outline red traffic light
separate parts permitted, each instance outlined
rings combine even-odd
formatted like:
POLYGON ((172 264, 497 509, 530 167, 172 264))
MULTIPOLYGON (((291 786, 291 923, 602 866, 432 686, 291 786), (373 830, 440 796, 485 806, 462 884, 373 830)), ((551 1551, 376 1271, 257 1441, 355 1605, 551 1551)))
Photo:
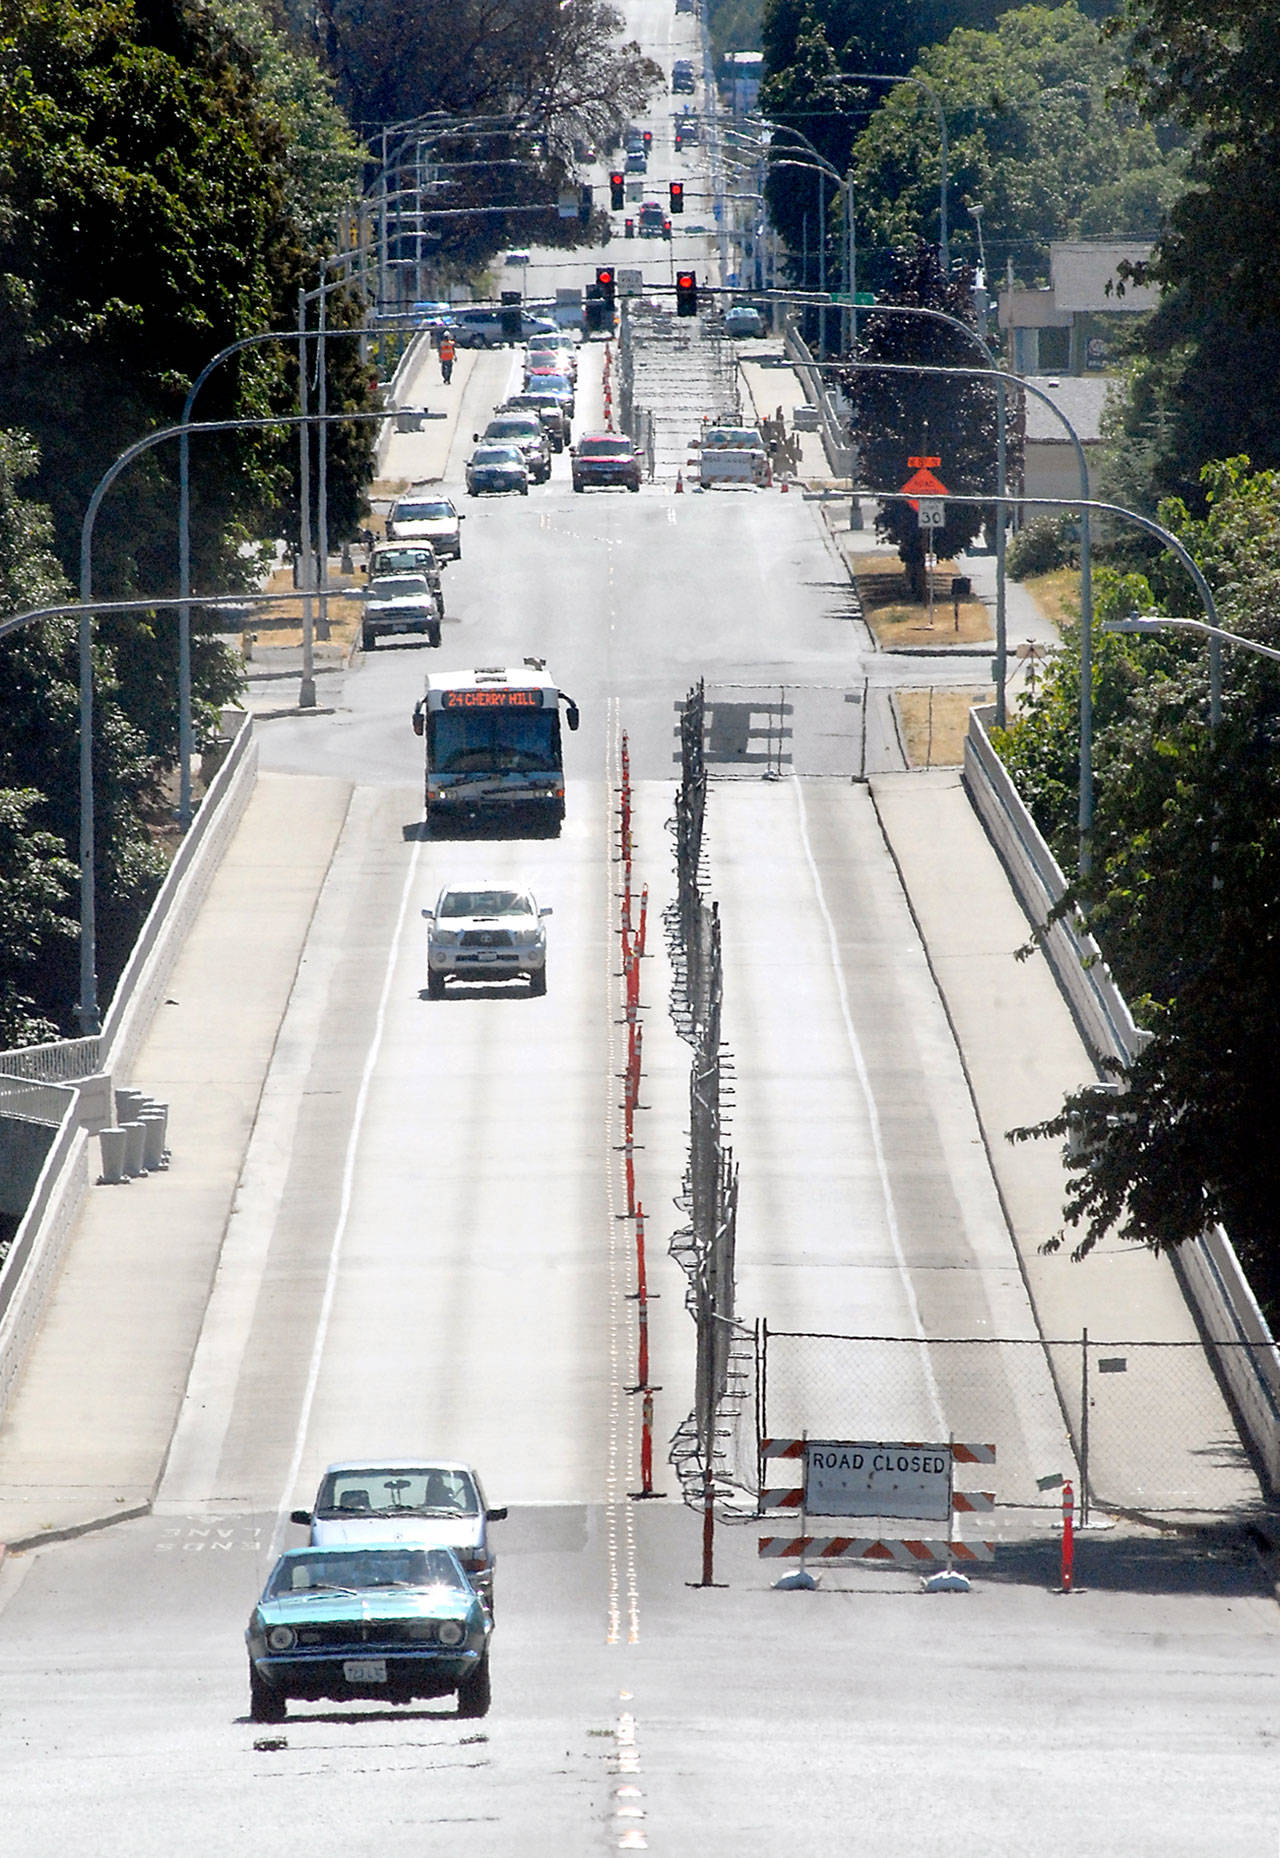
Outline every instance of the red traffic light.
POLYGON ((670 211, 673 216, 684 213, 684 190, 683 183, 679 181, 672 181, 669 185, 669 199, 670 211))
POLYGON ((696 273, 689 271, 679 271, 676 276, 677 316, 692 316, 698 313, 698 291, 696 273))
POLYGON ((615 282, 615 272, 613 267, 597 267, 596 276, 597 284, 608 289, 613 289, 615 282))
POLYGON ((648 130, 643 130, 643 143, 646 154, 650 152, 653 138, 652 132, 648 130))
POLYGON ((622 171, 611 171, 609 178, 611 201, 611 209, 616 210, 623 208, 625 201, 625 177, 622 171))

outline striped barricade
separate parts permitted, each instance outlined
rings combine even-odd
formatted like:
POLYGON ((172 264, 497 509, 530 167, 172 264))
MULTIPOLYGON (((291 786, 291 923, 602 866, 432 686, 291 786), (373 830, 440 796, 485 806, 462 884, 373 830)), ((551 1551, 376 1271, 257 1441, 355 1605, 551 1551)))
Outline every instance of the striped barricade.
POLYGON ((758 1550, 760 1557, 794 1559, 828 1563, 862 1560, 911 1565, 939 1561, 989 1562, 994 1560, 995 1544, 987 1542, 922 1539, 886 1539, 806 1536, 794 1537, 759 1537, 758 1550))

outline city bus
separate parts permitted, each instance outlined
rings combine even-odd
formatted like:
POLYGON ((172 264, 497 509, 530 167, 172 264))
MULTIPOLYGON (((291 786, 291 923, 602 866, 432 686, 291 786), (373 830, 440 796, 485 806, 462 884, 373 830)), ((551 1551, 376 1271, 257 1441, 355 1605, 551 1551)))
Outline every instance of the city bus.
POLYGON ((508 822, 555 835, 563 819, 565 794, 560 717, 561 704, 569 731, 579 728, 579 709, 546 673, 542 660, 527 660, 517 667, 489 667, 427 676, 425 693, 413 710, 413 727, 425 745, 425 803, 428 822, 508 822))

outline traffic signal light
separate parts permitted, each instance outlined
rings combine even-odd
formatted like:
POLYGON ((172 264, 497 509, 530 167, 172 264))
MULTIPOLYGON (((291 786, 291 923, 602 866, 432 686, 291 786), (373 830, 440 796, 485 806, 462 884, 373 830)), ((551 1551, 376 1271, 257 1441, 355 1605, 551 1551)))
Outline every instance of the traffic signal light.
POLYGON ((596 274, 596 282, 602 297, 609 311, 614 311, 616 276, 613 266, 597 267, 596 274))
POLYGON ((650 152, 653 138, 652 131, 648 130, 642 131, 644 151, 647 156, 650 152))
POLYGON ((500 294, 501 307, 500 312, 501 333, 504 343, 517 344, 522 340, 522 294, 518 291, 503 290, 500 294))
POLYGON ((677 316, 692 316, 698 313, 698 291, 696 275, 693 271, 680 271, 676 276, 677 316))
POLYGON ((684 213, 684 191, 683 182, 673 180, 669 185, 669 200, 670 212, 672 216, 684 213))
POLYGON ((599 286, 595 284, 586 286, 584 309, 585 330, 588 335, 600 333, 605 327, 606 306, 601 296, 599 286))
POLYGON ((634 238, 635 234, 634 218, 627 217, 624 222, 624 236, 629 239, 634 238))
POLYGON ((580 185, 578 217, 580 223, 584 228, 589 225, 593 209, 593 188, 588 184, 580 185))
POLYGON ((610 173, 609 179, 612 210, 619 210, 623 208, 625 203, 625 177, 622 171, 614 171, 610 173))

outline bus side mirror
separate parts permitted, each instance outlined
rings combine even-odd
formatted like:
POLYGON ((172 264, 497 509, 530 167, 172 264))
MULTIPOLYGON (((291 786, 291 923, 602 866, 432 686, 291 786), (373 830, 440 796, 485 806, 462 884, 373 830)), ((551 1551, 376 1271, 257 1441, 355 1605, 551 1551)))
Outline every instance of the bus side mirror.
POLYGON ((415 707, 412 717, 412 725, 415 735, 420 737, 424 735, 425 724, 423 710, 423 704, 421 700, 415 707))
POLYGON ((571 701, 567 703, 566 714, 566 722, 570 731, 575 733, 578 729, 580 718, 578 707, 571 701))

